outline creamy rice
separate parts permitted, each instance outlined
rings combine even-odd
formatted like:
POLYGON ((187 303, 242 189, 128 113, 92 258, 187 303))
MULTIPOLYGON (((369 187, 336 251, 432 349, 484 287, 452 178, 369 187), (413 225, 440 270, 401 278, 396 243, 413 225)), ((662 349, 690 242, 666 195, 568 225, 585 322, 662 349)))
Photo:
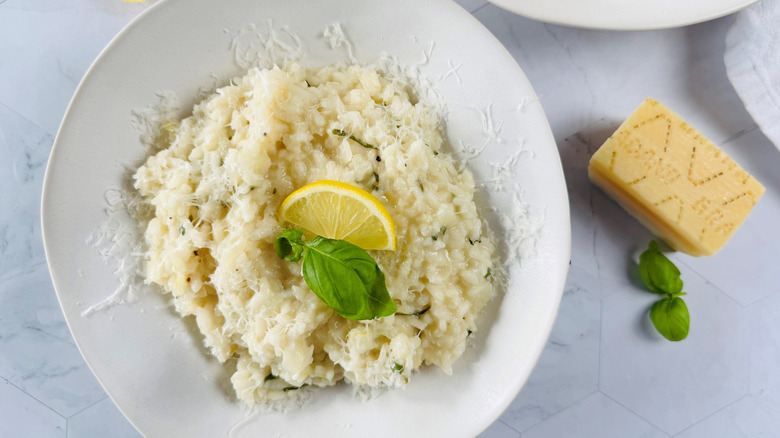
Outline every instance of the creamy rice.
POLYGON ((374 67, 348 66, 305 69, 292 63, 284 68, 254 69, 194 107, 193 115, 170 127, 172 142, 142 165, 135 175, 135 187, 156 212, 147 227, 147 281, 157 283, 171 296, 180 315, 193 316, 211 352, 221 363, 236 358, 236 370, 231 379, 238 398, 250 405, 289 398, 302 385, 330 386, 343 379, 360 387, 398 387, 407 384, 414 371, 429 363, 449 372, 466 347, 468 336, 476 329, 475 316, 494 294, 491 274, 495 246, 479 216, 474 201, 475 184, 469 170, 460 170, 444 151, 440 121, 415 100, 402 82, 388 79, 374 67), (343 181, 367 189, 386 206, 396 225, 398 251, 369 251, 385 275, 388 291, 398 306, 396 315, 369 321, 353 321, 342 318, 311 292, 302 277, 300 264, 279 260, 272 243, 285 226, 277 221, 277 209, 288 194, 305 184, 324 179, 343 181), (375 151, 331 132, 337 128, 379 148, 375 151))

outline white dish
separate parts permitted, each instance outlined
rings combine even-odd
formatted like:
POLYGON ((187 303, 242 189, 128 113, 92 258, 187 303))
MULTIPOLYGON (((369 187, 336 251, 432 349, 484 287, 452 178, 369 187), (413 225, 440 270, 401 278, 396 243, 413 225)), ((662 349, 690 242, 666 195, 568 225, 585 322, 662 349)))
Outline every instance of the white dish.
POLYGON ((549 23, 594 29, 617 30, 646 30, 678 27, 703 22, 724 16, 737 11, 757 1, 758 0, 655 0, 637 1, 615 0, 487 0, 496 5, 522 16, 549 23))
MULTIPOLYGON (((346 385, 314 391, 312 400, 302 408, 283 413, 261 414, 233 429, 231 436, 386 436, 474 436, 491 424, 514 398, 535 365, 555 319, 571 254, 568 201, 558 152, 538 99, 517 64, 495 38, 467 13, 450 1, 328 1, 170 0, 160 2, 134 21, 107 47, 84 78, 66 113, 49 161, 43 193, 43 235, 52 278, 70 329, 88 364, 122 412, 145 436, 225 437, 246 415, 225 383, 229 373, 203 349, 201 336, 167 306, 167 299, 155 293, 142 294, 140 300, 82 316, 85 309, 109 296, 119 285, 113 270, 85 240, 106 222, 106 190, 122 187, 128 174, 125 165, 138 165, 146 154, 130 121, 132 111, 156 103, 158 91, 170 91, 181 99, 182 108, 191 108, 201 90, 215 85, 212 75, 224 82, 243 71, 234 64, 233 34, 257 24, 260 35, 270 25, 287 43, 296 44, 283 27, 300 37, 304 64, 319 65, 343 61, 354 55, 360 62, 374 62, 383 51, 396 56, 401 64, 414 65, 435 82, 450 112, 446 134, 453 145, 487 145, 468 162, 478 179, 489 180, 497 166, 503 168, 503 188, 491 183, 479 201, 497 207, 495 215, 526 215, 539 224, 531 255, 509 269, 509 287, 483 311, 473 345, 457 363, 452 377, 432 367, 417 375, 405 390, 387 391, 366 403, 354 397, 346 385), (324 28, 339 21, 355 47, 331 49, 321 37, 324 28)), ((497 237, 507 239, 518 235, 505 232, 497 237)))

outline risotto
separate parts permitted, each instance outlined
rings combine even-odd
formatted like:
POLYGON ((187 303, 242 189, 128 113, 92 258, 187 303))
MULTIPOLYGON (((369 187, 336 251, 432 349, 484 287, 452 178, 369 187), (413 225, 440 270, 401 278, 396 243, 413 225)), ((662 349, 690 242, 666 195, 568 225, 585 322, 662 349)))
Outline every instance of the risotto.
POLYGON ((231 380, 238 398, 249 405, 285 400, 303 385, 328 386, 344 380, 361 388, 403 387, 421 366, 436 365, 448 374, 466 347, 468 338, 476 328, 476 317, 494 293, 491 272, 495 246, 474 205, 474 178, 444 151, 441 121, 416 100, 403 81, 388 78, 373 66, 333 66, 311 70, 292 63, 283 68, 255 69, 196 105, 191 116, 168 128, 171 140, 135 172, 135 187, 155 211, 146 229, 146 278, 172 295, 178 313, 194 318, 211 353, 221 362, 236 360, 231 380), (387 289, 399 309, 394 315, 366 321, 351 321, 340 316, 310 291, 302 276, 300 263, 281 261, 274 249, 274 240, 285 227, 276 217, 280 205, 289 193, 309 183, 327 179, 349 183, 367 190, 387 208, 396 225, 397 251, 368 251, 385 274, 387 289))

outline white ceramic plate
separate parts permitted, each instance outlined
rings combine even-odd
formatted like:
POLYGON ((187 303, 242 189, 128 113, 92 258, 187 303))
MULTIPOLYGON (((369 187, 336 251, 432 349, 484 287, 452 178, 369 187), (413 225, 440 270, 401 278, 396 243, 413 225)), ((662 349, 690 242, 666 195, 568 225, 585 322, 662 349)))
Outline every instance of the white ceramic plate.
MULTIPOLYGON (((490 182, 479 200, 499 209, 493 216, 529 217, 539 225, 537 239, 524 242, 535 251, 509 270, 509 288, 484 311, 473 345, 457 364, 453 377, 429 368, 415 377, 405 390, 388 391, 367 402, 354 398, 346 385, 314 391, 313 399, 301 409, 262 415, 232 431, 232 436, 386 436, 391 437, 474 436, 491 424, 513 399, 529 375, 549 335, 563 290, 570 252, 569 212, 564 180, 556 147, 536 94, 513 59, 485 28, 454 3, 442 0, 363 1, 169 0, 156 4, 126 28, 102 53, 82 82, 67 111, 49 161, 43 195, 43 235, 52 278, 65 315, 82 354, 115 403, 140 431, 150 437, 222 437, 244 418, 244 411, 225 384, 230 373, 204 351, 201 336, 164 304, 168 299, 151 292, 137 301, 82 316, 83 310, 109 296, 119 284, 112 270, 84 240, 107 221, 105 191, 122 186, 127 175, 124 165, 138 165, 145 155, 137 131, 130 122, 132 111, 157 102, 157 92, 168 91, 180 97, 183 108, 191 108, 201 90, 242 72, 230 47, 233 36, 241 32, 239 48, 246 54, 249 25, 256 23, 261 38, 271 27, 289 45, 297 45, 284 28, 300 37, 304 63, 318 66, 348 59, 346 47, 331 49, 321 36, 326 26, 339 21, 354 45, 353 56, 362 62, 374 62, 383 51, 395 55, 402 64, 415 65, 436 84, 450 110, 446 133, 452 145, 486 146, 468 162, 478 178, 487 181, 499 166, 507 177, 500 186, 490 182)), ((500 239, 513 238, 496 223, 500 239)), ((277 47, 276 57, 285 51, 277 47)))
POLYGON ((487 0, 492 3, 507 10, 526 17, 550 23, 595 29, 622 30, 645 30, 670 28, 703 22, 733 13, 757 1, 757 0, 587 0, 487 0))

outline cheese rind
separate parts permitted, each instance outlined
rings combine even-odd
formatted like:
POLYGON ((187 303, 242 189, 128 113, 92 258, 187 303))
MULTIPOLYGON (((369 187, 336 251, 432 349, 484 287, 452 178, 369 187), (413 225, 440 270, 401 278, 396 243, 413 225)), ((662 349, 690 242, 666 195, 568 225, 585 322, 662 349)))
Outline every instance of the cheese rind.
POLYGON ((602 189, 645 226, 675 249, 694 256, 713 255, 726 243, 746 218, 766 189, 711 142, 705 138, 676 114, 655 100, 646 99, 591 158, 588 171, 591 181, 602 189))

